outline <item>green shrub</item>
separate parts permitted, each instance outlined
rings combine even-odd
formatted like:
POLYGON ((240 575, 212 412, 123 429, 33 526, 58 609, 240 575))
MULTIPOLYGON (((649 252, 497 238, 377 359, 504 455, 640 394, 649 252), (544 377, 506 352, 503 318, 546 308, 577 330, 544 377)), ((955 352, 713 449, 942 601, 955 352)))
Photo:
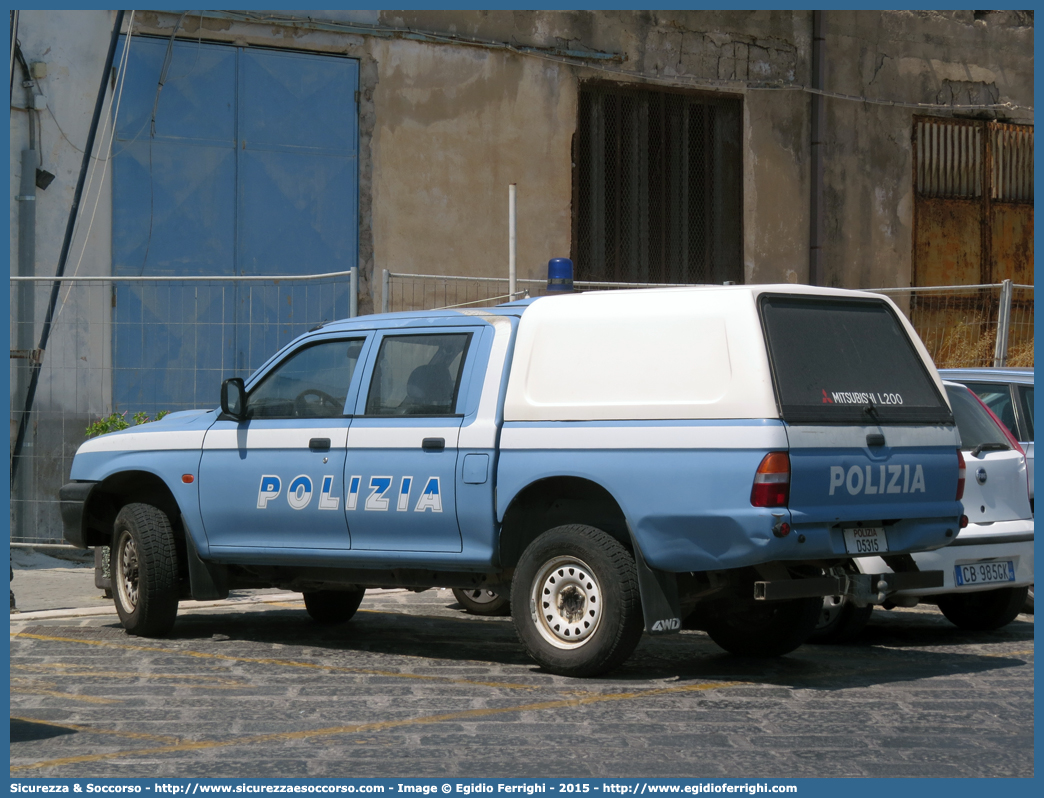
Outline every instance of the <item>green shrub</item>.
MULTIPOLYGON (((86 429, 86 436, 90 438, 129 428, 131 424, 126 420, 127 411, 120 413, 114 412, 90 425, 86 429)), ((136 413, 132 416, 135 426, 159 420, 168 415, 169 411, 158 411, 154 420, 150 418, 143 410, 136 413)))

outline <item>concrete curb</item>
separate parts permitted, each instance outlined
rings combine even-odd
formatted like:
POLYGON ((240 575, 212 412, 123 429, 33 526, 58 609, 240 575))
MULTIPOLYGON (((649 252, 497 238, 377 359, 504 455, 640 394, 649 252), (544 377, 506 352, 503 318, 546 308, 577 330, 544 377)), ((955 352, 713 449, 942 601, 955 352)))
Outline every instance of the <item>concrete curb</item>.
MULTIPOLYGON (((270 603, 279 603, 289 601, 302 602, 301 595, 297 593, 284 593, 211 601, 184 601, 179 603, 179 612, 185 610, 242 605, 252 605, 270 603)), ((109 615, 116 615, 115 607, 111 605, 106 607, 57 609, 13 613, 10 617, 12 623, 19 623, 23 621, 51 619, 67 617, 85 617, 109 615)))

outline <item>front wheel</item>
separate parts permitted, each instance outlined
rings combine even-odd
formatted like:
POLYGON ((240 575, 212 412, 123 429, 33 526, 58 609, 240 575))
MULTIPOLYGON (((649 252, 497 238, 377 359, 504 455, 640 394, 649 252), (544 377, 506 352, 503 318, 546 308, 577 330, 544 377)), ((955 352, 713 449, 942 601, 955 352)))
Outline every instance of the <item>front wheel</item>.
POLYGON ((459 589, 453 588, 452 592, 459 605, 469 614, 489 617, 511 615, 510 600, 507 596, 492 590, 484 589, 459 589))
POLYGON ((511 594, 515 602, 513 619, 519 639, 529 655, 544 668, 555 674, 578 677, 599 675, 614 668, 627 659, 639 642, 644 626, 634 558, 620 542, 601 530, 586 525, 567 525, 554 528, 542 534, 522 554, 513 579, 511 594))
POLYGON ((319 624, 328 625, 333 625, 347 622, 355 615, 365 594, 365 588, 358 588, 350 590, 323 590, 311 592, 304 592, 303 597, 306 610, 310 617, 319 624))
POLYGON ((123 626, 129 634, 150 637, 164 636, 173 628, 178 608, 178 570, 176 546, 167 514, 152 505, 136 503, 125 506, 116 517, 110 567, 112 590, 115 606, 123 626))
POLYGON ((703 626, 714 642, 730 653, 741 656, 764 657, 780 656, 791 652, 807 640, 814 630, 819 619, 823 604, 822 598, 800 598, 791 600, 773 601, 735 600, 722 603, 707 615, 703 626))
POLYGON ((1020 588, 1003 588, 981 592, 939 596, 938 606, 946 618, 961 629, 973 631, 990 631, 1003 627, 1015 619, 1024 606, 1028 592, 1027 586, 1020 588))

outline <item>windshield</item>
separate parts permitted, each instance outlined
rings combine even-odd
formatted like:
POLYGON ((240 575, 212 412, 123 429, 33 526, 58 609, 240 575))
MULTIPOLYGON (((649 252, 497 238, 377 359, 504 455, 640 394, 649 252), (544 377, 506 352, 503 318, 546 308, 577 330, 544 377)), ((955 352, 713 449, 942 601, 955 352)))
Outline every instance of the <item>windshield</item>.
POLYGON ((890 306, 882 300, 762 295, 760 306, 781 414, 788 423, 811 424, 834 423, 886 424, 891 423, 953 423, 952 415, 920 357, 890 306))

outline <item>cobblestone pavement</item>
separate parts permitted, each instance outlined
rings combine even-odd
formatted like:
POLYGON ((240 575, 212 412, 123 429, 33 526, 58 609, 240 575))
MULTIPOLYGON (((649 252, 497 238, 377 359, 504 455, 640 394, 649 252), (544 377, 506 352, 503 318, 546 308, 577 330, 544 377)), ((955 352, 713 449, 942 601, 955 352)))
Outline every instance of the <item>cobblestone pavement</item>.
POLYGON ((1027 777, 1033 775, 1033 616, 1025 615, 996 633, 958 631, 932 607, 876 613, 861 642, 847 646, 804 646, 780 660, 756 661, 727 656, 700 632, 645 639, 623 669, 600 679, 574 680, 543 673, 522 653, 509 619, 466 616, 447 591, 369 593, 360 613, 347 625, 332 628, 313 625, 296 595, 268 595, 211 607, 183 608, 171 637, 155 640, 126 636, 113 615, 11 618, 11 777, 40 777, 777 777, 846 776, 1027 777))

